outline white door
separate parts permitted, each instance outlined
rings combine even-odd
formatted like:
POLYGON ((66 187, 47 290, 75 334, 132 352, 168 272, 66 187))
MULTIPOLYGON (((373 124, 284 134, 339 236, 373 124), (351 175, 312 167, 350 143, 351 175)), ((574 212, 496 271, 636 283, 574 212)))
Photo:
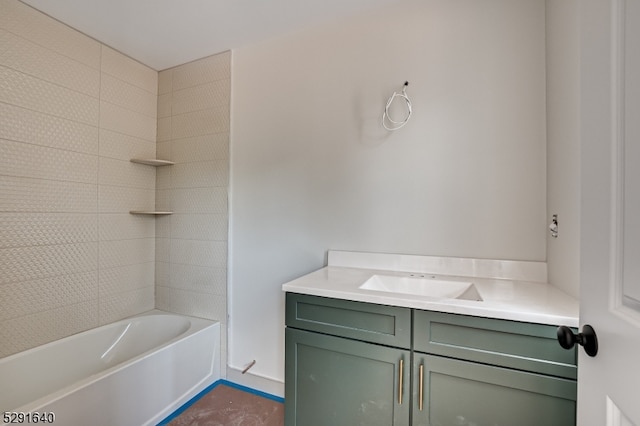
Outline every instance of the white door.
POLYGON ((592 358, 579 348, 578 399, 578 425, 640 425, 640 0, 581 0, 581 135, 582 145, 581 266, 580 323, 593 325, 599 339, 599 353, 592 358))

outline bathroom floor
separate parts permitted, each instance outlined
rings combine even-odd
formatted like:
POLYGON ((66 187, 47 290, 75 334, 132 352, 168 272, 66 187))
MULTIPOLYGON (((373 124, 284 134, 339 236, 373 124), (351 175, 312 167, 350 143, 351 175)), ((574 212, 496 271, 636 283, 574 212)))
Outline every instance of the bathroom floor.
POLYGON ((207 393, 168 423, 169 426, 284 426, 284 404, 270 399, 223 384, 219 384, 207 393))

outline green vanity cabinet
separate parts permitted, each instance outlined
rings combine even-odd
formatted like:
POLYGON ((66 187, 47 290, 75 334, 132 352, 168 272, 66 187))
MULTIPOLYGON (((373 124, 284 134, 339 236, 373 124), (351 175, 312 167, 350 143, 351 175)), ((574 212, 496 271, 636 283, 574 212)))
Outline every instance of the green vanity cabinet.
POLYGON ((540 426, 575 426, 577 359, 577 352, 562 349, 556 339, 556 327, 545 325, 387 306, 291 293, 286 294, 285 426, 383 425, 442 426, 540 426))
POLYGON ((287 293, 285 345, 285 426, 337 426, 341 425, 386 426, 406 426, 410 422, 411 314, 410 309, 384 306, 297 294, 287 293))

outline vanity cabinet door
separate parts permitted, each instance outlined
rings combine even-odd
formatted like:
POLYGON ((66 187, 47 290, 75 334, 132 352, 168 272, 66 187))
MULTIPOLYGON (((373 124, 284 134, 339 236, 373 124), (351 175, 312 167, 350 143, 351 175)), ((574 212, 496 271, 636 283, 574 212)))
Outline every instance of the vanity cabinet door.
POLYGON ((410 402, 410 351, 295 329, 288 326, 285 333, 286 362, 285 375, 285 426, 335 426, 339 425, 388 426, 392 425, 405 426, 409 424, 410 402))
POLYGON ((576 381, 572 380, 437 356, 415 353, 413 369, 413 426, 458 426, 462 425, 487 426, 541 426, 564 426, 576 424, 576 381))

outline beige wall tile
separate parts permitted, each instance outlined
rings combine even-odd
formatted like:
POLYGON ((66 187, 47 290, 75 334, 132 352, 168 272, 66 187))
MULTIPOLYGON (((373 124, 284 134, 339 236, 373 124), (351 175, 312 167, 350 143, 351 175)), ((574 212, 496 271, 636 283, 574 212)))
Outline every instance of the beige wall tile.
POLYGON ((173 90, 172 80, 173 78, 173 69, 168 69, 158 73, 158 94, 161 95, 169 93, 173 90))
POLYGON ((100 139, 99 152, 100 156, 129 161, 133 158, 155 158, 156 145, 154 141, 147 140, 104 129, 100 129, 99 137, 100 139))
POLYGON ((3 304, 3 308, 0 312, 0 322, 19 317, 36 313, 60 308, 64 306, 97 299, 98 293, 97 271, 90 271, 76 274, 67 274, 41 279, 17 282, 0 285, 0 300, 12 300, 13 303, 3 304))
POLYGON ((155 291, 153 286, 149 286, 143 288, 124 292, 116 295, 110 296, 100 300, 99 313, 100 325, 108 324, 129 316, 150 310, 154 308, 154 299, 155 291))
POLYGON ((157 97, 156 95, 127 82, 114 77, 106 73, 102 73, 100 91, 100 99, 138 113, 155 119, 157 112, 157 97))
MULTIPOLYGON (((156 152, 157 158, 163 159, 167 159, 173 161, 173 157, 172 150, 172 145, 171 141, 160 141, 156 143, 156 152)), ((161 169, 162 171, 167 170, 171 170, 171 167, 165 167, 159 168, 159 172, 161 169)))
POLYGON ((171 238, 171 232, 172 220, 175 215, 166 215, 164 216, 158 216, 155 221, 155 232, 156 238, 171 238))
POLYGON ((205 161, 176 164, 172 167, 172 188, 209 187, 213 187, 217 186, 224 187, 228 186, 229 171, 228 160, 216 160, 214 161, 205 161))
POLYGON ((94 242, 98 240, 97 228, 97 216, 92 214, 54 213, 0 212, 0 248, 6 248, 53 245, 68 244, 87 242, 94 242))
POLYGON ((228 106, 230 101, 230 79, 223 79, 173 92, 172 99, 172 113, 177 115, 200 110, 228 106))
POLYGON ((0 27, 1 28, 39 45, 96 69, 100 68, 100 43, 16 0, 1 0, 0 27))
POLYGON ((178 139, 192 137, 215 133, 228 133, 230 121, 229 118, 229 106, 223 106, 210 109, 196 111, 184 114, 172 116, 172 139, 178 139))
POLYGON ((157 73, 105 47, 105 68, 100 70, 101 44, 14 0, 0 0, 0 171, 0 271, 0 297, 5 307, 0 313, 0 357, 97 326, 100 318, 111 321, 154 308, 155 224, 154 219, 130 215, 129 209, 153 209, 155 202, 155 168, 129 162, 132 157, 156 157, 157 73))
POLYGON ((0 62, 5 66, 55 84, 84 93, 95 98, 99 97, 100 81, 100 74, 98 70, 61 54, 57 53, 7 31, 0 29, 0 62))
POLYGON ((96 211, 97 185, 72 182, 64 182, 6 176, 0 176, 0 204, 5 212, 50 212, 87 213, 96 211))
POLYGON ((155 203, 155 192, 153 189, 120 187, 116 186, 100 185, 98 195, 98 211, 101 213, 126 213, 132 210, 153 210, 155 203))
POLYGON ((168 264, 171 260, 171 253, 170 248, 171 242, 170 238, 156 238, 156 262, 163 262, 168 264))
POLYGON ((227 51, 222 53, 198 60, 189 63, 175 68, 173 68, 173 78, 172 82, 174 91, 218 80, 231 78, 231 52, 227 51))
POLYGON ((170 278, 169 274, 170 274, 171 265, 167 262, 160 261, 158 257, 158 249, 156 250, 155 273, 155 286, 168 286, 170 278))
POLYGON ((157 95, 158 87, 158 73, 152 69, 109 47, 102 45, 102 71, 109 74, 114 77, 143 89, 153 95, 157 95))
POLYGON ((97 125, 99 114, 99 104, 96 98, 74 91, 0 65, 0 102, 2 102, 67 119, 81 122, 86 124, 97 125))
POLYGON ((226 305, 226 296, 203 293, 158 286, 156 289, 156 308, 178 313, 213 319, 226 319, 227 312, 226 305))
POLYGON ((117 295, 122 293, 147 287, 154 287, 154 262, 148 262, 146 263, 127 265, 110 268, 101 268, 99 275, 99 295, 100 299, 117 295))
MULTIPOLYGON (((170 311, 220 320, 226 323, 226 277, 228 222, 227 187, 229 183, 229 139, 230 71, 231 53, 225 53, 193 62, 160 73, 159 78, 158 134, 157 154, 177 163, 170 168, 159 170, 156 176, 156 206, 170 208, 175 214, 156 225, 156 247, 156 307, 170 311)), ((226 349, 226 333, 223 344, 226 349)))
POLYGON ((20 142, 16 142, 0 139, 0 169, 4 175, 21 177, 87 183, 97 183, 97 166, 98 156, 90 155, 34 145, 20 142))
POLYGON ((0 337, 5 343, 0 351, 2 356, 153 308, 158 294, 158 308, 226 321, 227 206, 230 80, 230 51, 159 73, 14 0, 0 0, 0 160, 0 205, 0 271, 0 299, 12 301, 12 308, 0 312, 0 337), (182 165, 158 169, 129 162, 130 158, 156 157, 176 157, 182 165), (149 210, 155 207, 176 207, 176 216, 153 218, 129 215, 129 210, 149 210))
POLYGON ((170 201, 171 208, 174 213, 214 213, 227 214, 227 188, 213 188, 185 188, 178 190, 167 190, 170 201))
MULTIPOLYGON (((172 177, 173 167, 163 167, 158 169, 156 172, 156 190, 162 190, 171 188, 172 177)), ((158 155, 159 158, 169 158, 167 157, 158 155)))
POLYGON ((43 146, 90 154, 98 154, 98 128, 93 125, 89 125, 49 115, 12 105, 0 103, 0 138, 43 146))
POLYGON ((177 163, 184 163, 198 161, 229 159, 229 133, 218 133, 207 135, 177 140, 171 145, 171 160, 177 163))
POLYGON ((100 105, 100 127, 109 130, 121 133, 150 141, 155 141, 156 137, 156 119, 124 108, 101 100, 100 105))
POLYGON ((155 234, 155 225, 154 221, 147 217, 124 213, 120 214, 100 214, 98 223, 99 237, 100 241, 124 240, 129 239, 154 238, 155 234))
POLYGON ((171 237, 175 238, 191 240, 199 240, 226 241, 228 232, 228 216, 225 212, 218 214, 174 214, 171 218, 171 237))
POLYGON ((169 286, 173 288, 197 292, 222 296, 226 295, 226 277, 226 268, 219 268, 180 264, 175 262, 171 267, 169 286))
POLYGON ((157 142, 163 141, 167 141, 171 139, 172 129, 172 118, 170 115, 169 117, 159 118, 157 121, 157 142))
POLYGON ((159 188, 156 188, 156 200, 155 204, 156 210, 161 211, 174 211, 174 204, 172 198, 172 190, 159 188))
POLYGON ((23 281, 37 280, 67 274, 93 271, 97 269, 98 244, 94 242, 45 246, 36 246, 0 249, 0 270, 4 272, 0 276, 0 285, 23 281))
POLYGON ((155 186, 155 178, 156 168, 135 163, 125 160, 121 160, 104 157, 101 157, 99 166, 100 170, 99 175, 99 181, 100 185, 106 185, 133 188, 149 189, 153 190, 155 186))
POLYGON ((155 243, 153 238, 106 241, 100 241, 99 264, 100 269, 105 268, 109 268, 142 263, 153 262, 155 258, 155 243))
POLYGON ((226 267, 227 261, 227 246, 226 242, 222 241, 182 240, 184 239, 171 238, 171 261, 174 263, 197 266, 214 267, 222 268, 226 267))
POLYGON ((98 323, 98 303, 96 299, 90 301, 67 305, 56 309, 39 312, 0 322, 0 339, 3 343, 0 347, 0 358, 77 333, 96 327, 98 323))
POLYGON ((170 117, 172 113, 172 93, 164 94, 158 96, 157 105, 157 117, 159 118, 170 117))

